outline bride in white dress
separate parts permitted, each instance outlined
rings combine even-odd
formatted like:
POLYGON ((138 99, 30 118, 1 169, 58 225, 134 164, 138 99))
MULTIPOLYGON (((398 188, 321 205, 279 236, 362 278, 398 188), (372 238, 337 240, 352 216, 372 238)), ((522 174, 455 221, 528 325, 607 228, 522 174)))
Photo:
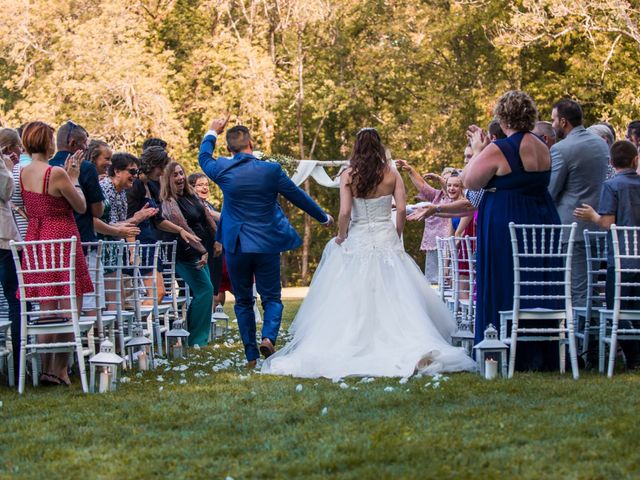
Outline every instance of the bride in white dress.
POLYGON ((432 374, 475 369, 475 363, 462 349, 450 345, 449 339, 456 325, 448 310, 428 284, 418 266, 405 251, 401 239, 405 221, 405 188, 400 174, 386 159, 384 148, 375 129, 368 128, 358 132, 349 168, 342 174, 340 192, 339 235, 327 243, 307 296, 288 331, 293 336, 288 344, 263 362, 262 373, 308 377, 324 377, 335 379, 352 376, 408 377, 415 373, 432 374), (396 205, 396 226, 391 219, 392 198, 396 205))

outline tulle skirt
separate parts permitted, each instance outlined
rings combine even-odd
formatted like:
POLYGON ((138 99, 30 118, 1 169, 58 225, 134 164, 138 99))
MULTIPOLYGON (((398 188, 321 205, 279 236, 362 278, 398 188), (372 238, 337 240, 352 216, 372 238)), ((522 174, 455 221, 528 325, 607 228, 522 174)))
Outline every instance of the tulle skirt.
POLYGON ((407 377, 417 373, 432 375, 436 373, 475 370, 475 363, 462 349, 450 345, 449 340, 455 328, 455 322, 448 310, 429 285, 420 269, 403 248, 396 235, 395 245, 381 248, 352 248, 348 240, 341 247, 331 239, 326 247, 307 296, 300 308, 288 334, 293 336, 288 344, 263 363, 262 373, 308 377, 325 377, 333 379, 355 376, 407 377))

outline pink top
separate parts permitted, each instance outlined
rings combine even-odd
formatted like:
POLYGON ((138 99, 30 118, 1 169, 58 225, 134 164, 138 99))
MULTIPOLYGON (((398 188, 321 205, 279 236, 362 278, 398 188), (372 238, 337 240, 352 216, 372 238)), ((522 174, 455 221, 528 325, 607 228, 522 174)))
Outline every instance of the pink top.
MULTIPOLYGON (((436 237, 447 237, 452 235, 452 223, 450 218, 444 218, 435 216, 431 216, 425 220, 425 226, 420 249, 424 251, 436 250, 436 237)), ((427 184, 419 191, 418 198, 428 201, 436 205, 450 203, 450 199, 443 190, 434 188, 427 184)))

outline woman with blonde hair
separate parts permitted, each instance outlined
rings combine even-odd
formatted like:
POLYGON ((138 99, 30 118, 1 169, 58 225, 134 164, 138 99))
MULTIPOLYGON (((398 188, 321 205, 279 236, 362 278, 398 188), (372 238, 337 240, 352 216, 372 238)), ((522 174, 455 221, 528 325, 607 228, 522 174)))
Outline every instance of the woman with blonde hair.
MULTIPOLYGON (((474 155, 463 171, 463 180, 467 188, 474 190, 485 188, 485 193, 478 209, 477 232, 477 312, 475 328, 476 342, 482 342, 484 331, 490 323, 500 329, 500 310, 511 310, 513 302, 513 262, 508 224, 560 224, 560 219, 548 190, 551 172, 551 161, 549 150, 540 138, 531 133, 538 116, 537 109, 531 97, 524 92, 515 90, 505 93, 498 101, 493 112, 507 137, 491 142, 478 127, 471 126, 469 132, 474 155)), ((517 349, 516 370, 547 370, 557 368, 558 349, 549 342, 536 342, 536 346, 525 343, 517 349)))
POLYGON ((187 314, 188 329, 190 333, 188 344, 202 346, 207 345, 210 326, 213 297, 213 291, 208 264, 207 246, 212 247, 215 240, 216 227, 213 218, 204 204, 197 196, 188 182, 183 167, 178 163, 172 160, 167 166, 160 180, 160 198, 162 202, 162 216, 179 227, 198 237, 200 241, 185 242, 182 238, 178 238, 177 251, 176 272, 189 286, 192 297, 187 314))

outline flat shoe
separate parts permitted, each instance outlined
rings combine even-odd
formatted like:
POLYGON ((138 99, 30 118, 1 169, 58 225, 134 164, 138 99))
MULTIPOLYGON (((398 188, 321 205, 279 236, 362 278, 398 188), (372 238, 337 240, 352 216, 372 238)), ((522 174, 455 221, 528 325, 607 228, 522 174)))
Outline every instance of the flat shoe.
POLYGON ((268 338, 264 338, 261 343, 259 349, 260 353, 264 356, 265 359, 269 357, 275 353, 275 348, 272 343, 268 338))

